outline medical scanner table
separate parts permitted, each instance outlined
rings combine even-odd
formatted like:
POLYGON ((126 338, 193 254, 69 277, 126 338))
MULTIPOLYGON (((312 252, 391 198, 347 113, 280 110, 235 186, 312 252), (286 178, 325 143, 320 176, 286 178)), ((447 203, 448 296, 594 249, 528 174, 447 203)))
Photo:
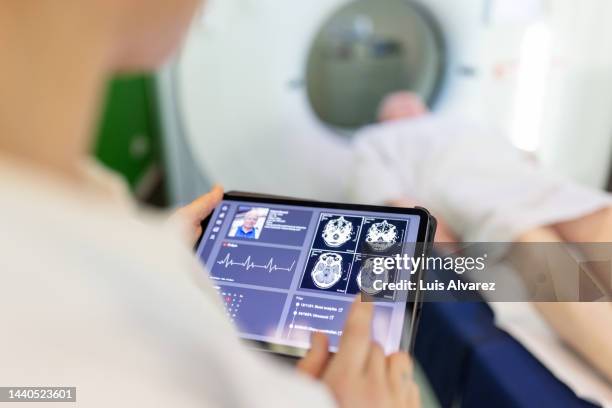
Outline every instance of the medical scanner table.
MULTIPOLYGON (((426 302, 423 306, 420 326, 416 341, 415 354, 442 406, 481 407, 597 407, 579 398, 509 334, 495 326, 493 313, 489 306, 484 302, 426 302)), ((428 279, 441 279, 435 271, 430 271, 428 279)))

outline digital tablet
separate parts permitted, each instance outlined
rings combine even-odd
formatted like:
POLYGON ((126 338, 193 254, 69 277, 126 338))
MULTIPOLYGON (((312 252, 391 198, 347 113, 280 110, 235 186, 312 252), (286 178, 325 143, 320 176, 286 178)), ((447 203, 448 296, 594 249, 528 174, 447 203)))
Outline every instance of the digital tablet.
MULTIPOLYGON (((435 231, 435 219, 423 208, 397 208, 331 203, 235 193, 227 193, 220 204, 202 224, 203 232, 195 247, 197 256, 206 267, 214 286, 222 299, 228 319, 235 324, 241 337, 252 341, 257 347, 285 355, 302 356, 308 348, 311 334, 316 331, 327 333, 331 351, 336 351, 348 311, 355 296, 364 293, 376 296, 372 336, 388 353, 409 348, 414 339, 418 317, 418 300, 409 302, 392 292, 374 289, 366 284, 372 280, 371 258, 401 253, 410 256, 420 256, 426 253, 435 231)), ((399 280, 405 272, 408 279, 419 275, 422 271, 403 271, 394 276, 391 272, 386 279, 399 280)))

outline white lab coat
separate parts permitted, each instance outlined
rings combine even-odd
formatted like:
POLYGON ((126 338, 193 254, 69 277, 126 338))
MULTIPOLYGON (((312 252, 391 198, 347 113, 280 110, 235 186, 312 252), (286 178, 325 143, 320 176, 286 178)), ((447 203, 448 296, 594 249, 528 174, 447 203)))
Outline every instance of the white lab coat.
POLYGON ((173 228, 168 228, 158 216, 138 214, 124 190, 99 172, 79 189, 53 178, 4 159, 0 161, 0 386, 76 386, 78 406, 97 407, 128 406, 159 407, 322 407, 334 404, 324 387, 246 348, 226 320, 222 307, 203 269, 173 228))
POLYGON ((369 126, 356 135, 349 195, 356 202, 379 203, 404 197, 414 199, 445 221, 466 242, 511 242, 522 233, 536 227, 579 217, 612 204, 611 194, 583 187, 544 170, 528 157, 514 148, 501 136, 453 116, 428 115, 418 119, 405 120, 369 126))

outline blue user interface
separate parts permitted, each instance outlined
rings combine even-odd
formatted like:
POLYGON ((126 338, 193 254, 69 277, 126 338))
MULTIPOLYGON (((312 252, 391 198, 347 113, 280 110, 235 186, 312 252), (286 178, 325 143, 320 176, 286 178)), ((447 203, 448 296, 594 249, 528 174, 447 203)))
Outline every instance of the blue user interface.
MULTIPOLYGON (((381 254, 391 245, 416 243, 420 220, 417 215, 380 213, 225 200, 214 211, 197 250, 197 256, 206 267, 210 278, 222 299, 229 320, 235 324, 243 338, 308 349, 311 332, 320 331, 329 335, 331 349, 336 351, 348 310, 355 295, 373 289, 364 283, 371 278, 371 270, 368 266, 368 257, 381 254)), ((372 336, 388 353, 399 350, 406 310, 404 301, 376 302, 372 336)), ((382 295, 393 301, 393 293, 382 295)), ((390 276, 389 280, 398 280, 400 276, 390 276)))

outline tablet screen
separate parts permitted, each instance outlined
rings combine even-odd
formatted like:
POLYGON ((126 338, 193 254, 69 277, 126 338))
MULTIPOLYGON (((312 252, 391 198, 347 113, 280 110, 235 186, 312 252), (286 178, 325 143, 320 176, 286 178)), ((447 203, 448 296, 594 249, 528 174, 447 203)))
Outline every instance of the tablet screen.
MULTIPOLYGON (((206 267, 215 287, 223 301, 228 319, 235 324, 242 338, 301 349, 309 347, 309 339, 313 331, 325 332, 330 339, 330 349, 336 350, 348 310, 355 295, 374 290, 365 284, 371 276, 370 256, 390 256, 385 251, 392 247, 414 252, 414 243, 419 239, 421 216, 416 214, 380 212, 301 205, 226 199, 215 210, 208 220, 196 251, 198 257, 206 267)), ((393 293, 376 293, 389 301, 376 302, 372 336, 389 353, 399 349, 405 322, 406 303, 395 299, 393 293)), ((390 276, 391 281, 401 278, 390 276)))

